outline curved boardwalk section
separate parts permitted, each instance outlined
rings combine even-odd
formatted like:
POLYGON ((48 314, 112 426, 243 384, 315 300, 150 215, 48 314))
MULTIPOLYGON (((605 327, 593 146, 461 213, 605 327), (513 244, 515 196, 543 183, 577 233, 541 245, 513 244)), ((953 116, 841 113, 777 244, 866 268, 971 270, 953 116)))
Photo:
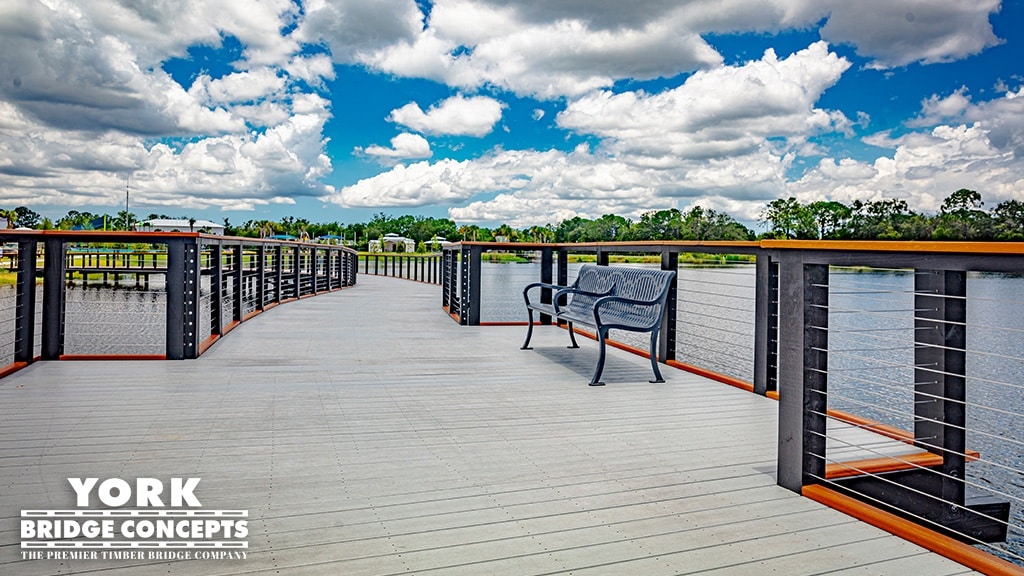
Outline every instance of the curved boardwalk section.
POLYGON ((519 351, 524 327, 459 327, 438 308, 437 287, 394 279, 361 277, 357 287, 276 308, 252 320, 197 360, 156 362, 40 362, 0 382, 0 574, 102 573, 107 574, 578 574, 961 574, 963 567, 775 485, 777 407, 773 401, 679 371, 666 370, 666 383, 650 384, 648 360, 610 349, 603 389, 586 386, 598 352, 593 341, 568 351, 565 334, 551 327, 536 331, 533 352, 519 351), (75 509, 76 500, 66 478, 202 478, 193 495, 205 508, 248 510, 248 546, 245 560, 21 560, 19 516, 24 509, 75 509))

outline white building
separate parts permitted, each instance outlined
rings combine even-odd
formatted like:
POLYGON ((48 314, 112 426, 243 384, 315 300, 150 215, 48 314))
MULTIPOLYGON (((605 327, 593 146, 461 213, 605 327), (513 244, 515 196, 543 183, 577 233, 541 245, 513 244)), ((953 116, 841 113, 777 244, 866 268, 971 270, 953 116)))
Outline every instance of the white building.
POLYGON ((432 239, 425 242, 427 249, 435 252, 449 245, 453 244, 453 242, 449 241, 444 237, 440 236, 434 236, 432 239))
POLYGON ((213 222, 205 220, 196 220, 190 223, 189 219, 153 219, 138 223, 138 228, 143 231, 168 232, 200 232, 217 235, 224 235, 226 229, 223 225, 213 222))
POLYGON ((379 240, 370 240, 368 243, 368 252, 394 252, 399 244, 403 245, 405 252, 410 253, 415 252, 416 244, 413 239, 406 238, 394 233, 389 233, 384 235, 383 239, 379 240))

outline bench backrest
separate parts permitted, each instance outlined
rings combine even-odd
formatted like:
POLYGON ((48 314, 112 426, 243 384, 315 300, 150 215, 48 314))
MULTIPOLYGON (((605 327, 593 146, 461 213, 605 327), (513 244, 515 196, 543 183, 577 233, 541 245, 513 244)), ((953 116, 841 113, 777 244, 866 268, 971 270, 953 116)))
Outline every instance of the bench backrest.
MULTIPOLYGON (((660 305, 656 307, 622 307, 623 313, 634 317, 632 321, 638 323, 649 323, 658 320, 662 313, 666 296, 675 272, 652 268, 644 268, 628 266, 602 266, 587 264, 581 267, 575 284, 578 289, 596 293, 603 293, 611 290, 611 295, 646 301, 658 300, 660 305)), ((597 298, 574 293, 565 308, 584 314, 592 309, 597 298)))

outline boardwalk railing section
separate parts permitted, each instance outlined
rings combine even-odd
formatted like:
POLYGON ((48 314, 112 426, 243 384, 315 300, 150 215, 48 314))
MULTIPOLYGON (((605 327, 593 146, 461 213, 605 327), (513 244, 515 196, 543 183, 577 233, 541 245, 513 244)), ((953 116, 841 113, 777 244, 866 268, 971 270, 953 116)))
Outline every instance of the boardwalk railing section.
MULTIPOLYGON (((461 243, 446 248, 442 264, 442 308, 462 325, 526 323, 520 294, 496 288, 516 274, 515 268, 501 269, 483 262, 488 251, 516 251, 536 263, 512 283, 520 287, 532 281, 572 283, 579 258, 614 266, 626 254, 645 265, 677 270, 677 285, 670 295, 658 353, 658 360, 779 400, 778 483, 990 572, 1024 573, 1024 362, 1024 245, 1015 243, 910 243, 763 241, 758 242, 547 244, 461 243)), ((621 347, 644 355, 643 344, 613 332, 621 347)))
POLYGON ((240 322, 277 304, 354 285, 357 273, 355 252, 347 248, 302 243, 181 233, 10 231, 1 234, 4 245, 3 263, 15 274, 15 284, 0 287, 0 349, 4 374, 35 361, 86 358, 184 359, 196 357, 240 322))
POLYGON ((437 285, 441 285, 441 277, 442 255, 438 253, 360 253, 358 257, 360 273, 367 275, 384 276, 406 279, 437 285))

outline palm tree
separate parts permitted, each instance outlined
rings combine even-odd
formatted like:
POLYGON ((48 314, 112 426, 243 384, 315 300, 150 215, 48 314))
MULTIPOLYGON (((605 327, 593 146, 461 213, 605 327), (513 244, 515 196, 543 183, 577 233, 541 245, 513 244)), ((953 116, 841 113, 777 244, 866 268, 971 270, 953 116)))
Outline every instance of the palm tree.
POLYGON ((6 226, 7 229, 13 229, 17 226, 18 213, 14 210, 4 210, 0 209, 0 217, 5 218, 7 223, 6 226))

